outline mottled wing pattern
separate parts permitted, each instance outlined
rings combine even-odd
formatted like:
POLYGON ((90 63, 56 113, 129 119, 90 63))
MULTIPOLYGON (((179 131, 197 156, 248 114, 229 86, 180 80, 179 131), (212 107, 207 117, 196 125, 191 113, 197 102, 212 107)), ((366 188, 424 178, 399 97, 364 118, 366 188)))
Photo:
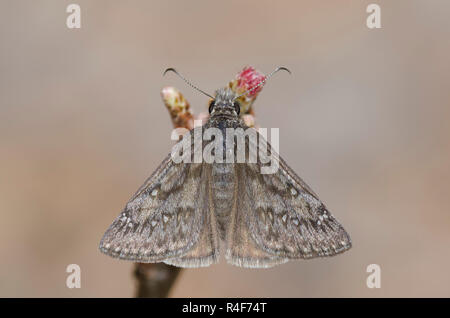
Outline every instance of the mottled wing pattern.
POLYGON ((252 213, 253 205, 253 201, 259 199, 254 197, 249 197, 247 194, 240 192, 246 189, 245 183, 251 181, 244 179, 246 175, 243 175, 241 170, 245 164, 235 164, 236 172, 241 174, 236 183, 233 206, 227 228, 226 239, 226 248, 225 257, 228 263, 241 267, 256 268, 262 268, 271 267, 288 261, 288 257, 278 257, 272 253, 269 253, 257 245, 250 230, 252 226, 248 223, 251 221, 247 214, 252 213))
MULTIPOLYGON (((236 209, 232 215, 227 235, 227 260, 233 264, 246 267, 269 267, 286 261, 290 259, 329 256, 343 252, 351 247, 350 237, 313 191, 287 165, 277 154, 276 158, 279 168, 274 174, 261 174, 261 162, 254 164, 250 163, 236 164, 237 173, 239 179, 236 191, 236 209)), ((267 142, 268 153, 272 151, 270 146, 267 142)))
POLYGON ((208 182, 207 178, 208 170, 203 164, 194 164, 174 163, 169 155, 160 166, 129 201, 124 209, 105 233, 100 243, 100 250, 106 254, 118 258, 140 262, 159 262, 163 261, 181 266, 206 266, 217 260, 217 250, 211 234, 212 227, 207 198, 208 188, 208 182))
POLYGON ((200 230, 200 236, 197 243, 192 249, 180 257, 163 260, 167 264, 182 267, 190 267, 194 268, 207 266, 218 262, 219 254, 219 241, 220 239, 217 230, 217 224, 212 202, 211 191, 211 164, 202 164, 202 179, 198 182, 202 182, 203 191, 200 192, 196 200, 199 200, 203 210, 203 224, 200 230))

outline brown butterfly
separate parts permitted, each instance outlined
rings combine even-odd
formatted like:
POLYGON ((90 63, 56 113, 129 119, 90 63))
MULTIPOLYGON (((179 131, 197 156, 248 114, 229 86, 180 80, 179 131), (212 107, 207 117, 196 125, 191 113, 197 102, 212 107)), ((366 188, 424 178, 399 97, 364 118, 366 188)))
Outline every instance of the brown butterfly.
MULTIPOLYGON (((144 263, 162 262, 181 267, 203 267, 218 262, 221 241, 224 245, 226 261, 234 265, 253 268, 264 268, 287 262, 292 259, 305 259, 338 254, 351 248, 351 239, 341 225, 304 181, 279 157, 267 142, 264 147, 268 155, 275 159, 278 168, 274 173, 266 174, 260 173, 265 164, 260 160, 251 163, 248 155, 253 148, 260 152, 261 143, 265 139, 252 128, 247 127, 239 116, 240 106, 236 100, 240 97, 229 89, 219 89, 213 97, 205 93, 213 99, 209 107, 210 117, 204 126, 192 129, 188 136, 193 140, 197 131, 200 135, 211 127, 224 133, 231 128, 237 133, 231 141, 223 142, 224 150, 220 157, 231 151, 235 160, 231 163, 218 160, 211 162, 175 162, 172 155, 168 156, 135 194, 105 233, 100 243, 100 251, 113 257, 144 263), (241 136, 244 141, 247 162, 236 160, 237 141, 241 136), (257 140, 248 137, 249 130, 257 136, 257 140)), ((277 71, 286 68, 278 68, 263 81, 244 94, 258 87, 277 71)), ((172 69, 167 69, 175 72, 190 85, 198 89, 172 69)), ((207 146, 203 145, 200 150, 204 151, 207 146)))

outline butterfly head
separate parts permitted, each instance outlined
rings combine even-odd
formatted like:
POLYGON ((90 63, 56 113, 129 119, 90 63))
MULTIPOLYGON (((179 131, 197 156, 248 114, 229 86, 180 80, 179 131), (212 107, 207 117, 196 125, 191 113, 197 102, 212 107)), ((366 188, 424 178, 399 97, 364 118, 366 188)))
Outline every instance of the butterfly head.
POLYGON ((222 88, 216 91, 215 98, 210 102, 209 107, 209 112, 211 116, 227 115, 230 116, 239 116, 240 110, 240 105, 238 101, 235 100, 237 96, 231 89, 227 88, 222 88))

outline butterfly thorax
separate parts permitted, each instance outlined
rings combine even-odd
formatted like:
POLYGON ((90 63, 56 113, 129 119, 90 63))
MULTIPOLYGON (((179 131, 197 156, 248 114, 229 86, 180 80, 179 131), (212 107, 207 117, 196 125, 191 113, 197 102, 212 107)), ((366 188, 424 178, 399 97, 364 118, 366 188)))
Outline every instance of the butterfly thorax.
POLYGON ((211 113, 211 118, 224 117, 234 118, 238 119, 239 117, 235 110, 235 107, 233 106, 235 99, 237 95, 229 88, 222 88, 218 90, 217 89, 214 101, 214 107, 211 113))

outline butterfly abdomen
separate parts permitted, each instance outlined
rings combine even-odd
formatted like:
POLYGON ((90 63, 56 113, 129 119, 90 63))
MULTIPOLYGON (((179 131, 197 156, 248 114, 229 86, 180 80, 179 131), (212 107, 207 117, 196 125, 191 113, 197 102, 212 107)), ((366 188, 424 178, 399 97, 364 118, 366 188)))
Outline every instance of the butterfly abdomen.
POLYGON ((224 236, 225 227, 227 225, 233 204, 233 200, 235 187, 234 165, 225 163, 212 163, 211 189, 212 200, 219 230, 222 237, 224 236))

